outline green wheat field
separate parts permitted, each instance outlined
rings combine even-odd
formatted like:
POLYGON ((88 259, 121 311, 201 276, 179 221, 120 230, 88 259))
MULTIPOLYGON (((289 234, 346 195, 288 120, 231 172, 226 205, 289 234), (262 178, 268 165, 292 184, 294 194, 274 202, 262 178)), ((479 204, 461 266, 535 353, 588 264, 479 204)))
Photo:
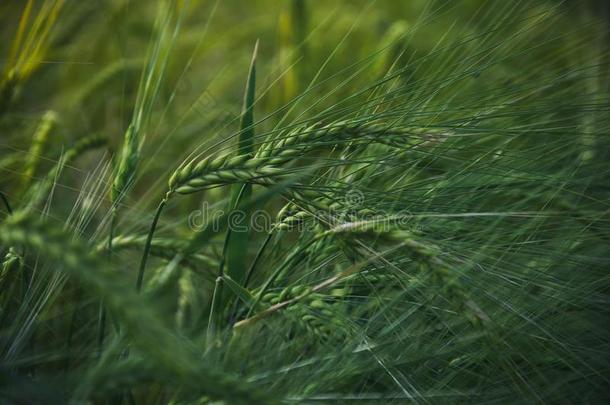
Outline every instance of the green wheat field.
POLYGON ((3 0, 0 11, 0 404, 491 404, 604 404, 610 399, 610 6, 603 0, 369 0, 347 1, 291 0, 3 0))

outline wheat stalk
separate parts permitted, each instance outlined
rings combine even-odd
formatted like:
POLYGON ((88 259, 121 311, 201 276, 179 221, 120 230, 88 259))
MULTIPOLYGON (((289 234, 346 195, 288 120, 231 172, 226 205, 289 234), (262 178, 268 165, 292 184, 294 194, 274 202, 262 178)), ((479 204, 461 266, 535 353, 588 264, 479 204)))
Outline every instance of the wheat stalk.
POLYGON ((391 145, 404 147, 414 137, 422 133, 426 129, 418 128, 407 128, 399 129, 377 124, 360 125, 348 122, 339 122, 325 125, 319 124, 296 128, 278 140, 268 142, 261 146, 253 158, 246 154, 233 156, 226 154, 215 157, 208 157, 198 161, 192 160, 174 172, 168 183, 169 189, 168 193, 190 194, 211 186, 241 182, 252 182, 262 184, 269 184, 270 178, 283 174, 281 167, 315 148, 351 141, 368 142, 378 142, 391 145))

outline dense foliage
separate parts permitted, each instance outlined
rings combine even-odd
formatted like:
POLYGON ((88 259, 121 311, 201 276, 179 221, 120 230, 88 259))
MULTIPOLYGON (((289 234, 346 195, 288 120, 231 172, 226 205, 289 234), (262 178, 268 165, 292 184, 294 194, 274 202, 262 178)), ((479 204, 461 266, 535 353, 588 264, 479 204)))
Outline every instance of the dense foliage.
POLYGON ((0 402, 9 404, 90 403, 134 404, 271 403, 599 403, 609 399, 610 141, 609 32, 603 3, 510 0, 317 2, 310 0, 273 1, 125 0, 84 1, 32 0, 0 3, 0 255, 0 402))

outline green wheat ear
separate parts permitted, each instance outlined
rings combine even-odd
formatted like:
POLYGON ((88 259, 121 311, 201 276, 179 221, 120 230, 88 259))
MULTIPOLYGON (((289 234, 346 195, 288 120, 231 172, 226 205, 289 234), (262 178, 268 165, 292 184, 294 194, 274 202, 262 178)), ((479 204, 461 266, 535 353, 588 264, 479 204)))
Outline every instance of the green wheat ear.
MULTIPOLYGON (((316 341, 329 345, 340 344, 347 337, 349 325, 343 306, 337 296, 317 293, 310 293, 296 305, 289 306, 280 314, 294 324, 297 333, 304 332, 316 341)), ((268 293, 261 297, 260 304, 267 308, 298 297, 309 292, 311 287, 299 285, 286 288, 279 292, 268 293)))
MULTIPOLYGON (((131 122, 125 134, 123 144, 111 189, 111 196, 112 208, 108 242, 110 252, 114 233, 114 229, 117 218, 118 205, 135 180, 137 168, 140 160, 141 150, 144 143, 146 130, 166 72, 168 60, 180 27, 182 3, 170 2, 159 2, 155 25, 157 32, 148 53, 147 62, 139 84, 136 103, 131 122)), ((143 259, 136 283, 137 290, 141 289, 143 278, 143 271, 146 259, 143 259)), ((153 221, 155 225, 166 200, 163 200, 153 221)), ((150 240, 145 247, 144 257, 147 257, 150 246, 150 240)))
POLYGON ((138 162, 140 157, 141 141, 139 134, 139 128, 132 124, 128 128, 124 136, 124 142, 120 154, 118 162, 118 168, 113 181, 112 185, 111 200, 115 206, 119 203, 123 195, 131 184, 134 178, 138 162))
POLYGON ((272 183, 271 179, 280 175, 283 171, 281 167, 290 163, 306 154, 322 147, 345 144, 353 141, 384 144, 398 149, 413 146, 413 141, 427 131, 434 133, 439 130, 416 127, 395 127, 377 123, 363 124, 356 121, 341 121, 328 124, 318 123, 302 126, 282 134, 277 138, 263 144, 252 158, 249 154, 222 154, 216 157, 207 157, 197 161, 192 160, 174 172, 168 181, 169 193, 188 194, 197 192, 214 185, 222 185, 243 182, 249 182, 263 185, 272 183))
POLYGON ((150 121, 152 112, 159 95, 161 85, 165 77, 168 61, 178 33, 182 16, 180 12, 181 5, 172 1, 166 2, 159 2, 155 24, 155 33, 148 52, 146 63, 139 84, 135 106, 130 123, 124 135, 123 143, 118 160, 111 191, 111 199, 114 211, 136 178, 136 172, 141 156, 141 150, 144 143, 147 126, 150 121))
POLYGON ((41 121, 32 138, 32 143, 24 164, 21 186, 22 190, 27 190, 29 187, 36 172, 38 164, 43 153, 44 148, 48 141, 49 135, 53 128, 57 120, 57 114, 52 111, 47 111, 43 116, 41 121))

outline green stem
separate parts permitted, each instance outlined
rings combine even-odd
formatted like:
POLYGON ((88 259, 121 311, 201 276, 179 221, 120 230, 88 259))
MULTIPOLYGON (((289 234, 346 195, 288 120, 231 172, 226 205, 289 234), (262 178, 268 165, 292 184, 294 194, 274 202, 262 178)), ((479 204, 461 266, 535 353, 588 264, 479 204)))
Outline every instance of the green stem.
MULTIPOLYGON (((98 321, 98 356, 102 356, 101 355, 103 348, 105 335, 106 323, 106 311, 102 300, 100 302, 98 321)), ((110 258, 112 254, 112 243, 114 235, 114 230, 116 223, 116 211, 114 207, 112 209, 110 226, 109 230, 108 247, 107 253, 110 258)))
MULTIPOLYGON (((232 230, 230 226, 227 226, 227 232, 226 234, 222 252, 222 256, 219 265, 218 271, 217 278, 222 279, 225 273, 224 268, 227 256, 227 252, 231 238, 232 230)), ((246 189, 246 183, 240 187, 239 193, 232 198, 230 202, 230 206, 232 207, 232 210, 236 210, 246 189)), ((214 294, 213 299, 216 299, 216 294, 218 294, 218 299, 222 301, 223 295, 223 285, 221 282, 218 286, 218 291, 215 290, 214 294)), ((234 311, 230 312, 231 316, 228 323, 233 324, 233 312, 237 311, 237 306, 240 300, 236 300, 234 304, 234 311)), ((216 323, 220 324, 221 319, 219 314, 219 317, 216 323)), ((217 306, 219 302, 214 302, 214 305, 217 306)))
POLYGON ((257 264, 261 257, 263 252, 266 248, 272 237, 273 233, 273 231, 269 232, 263 244, 259 250, 246 274, 246 276, 243 285, 244 288, 248 288, 247 287, 257 264))
POLYGON ((218 299, 221 292, 222 278, 218 277, 216 280, 214 289, 212 299, 208 321, 207 333, 206 342, 206 347, 211 344, 215 334, 216 328, 215 313, 218 299))
POLYGON ((150 228, 144 248, 143 255, 140 264, 138 276, 136 284, 136 288, 138 292, 141 290, 147 261, 150 252, 153 236, 159 219, 162 211, 167 202, 167 198, 164 198, 160 203, 157 209, 150 228))
POLYGON ((299 254, 305 251, 316 241, 325 234, 317 235, 310 240, 302 247, 296 250, 286 259, 282 265, 277 268, 265 282, 261 288, 261 291, 257 295, 252 305, 249 309, 247 313, 246 318, 250 317, 263 296, 271 285, 280 275, 283 271, 292 261, 299 254))
MULTIPOLYGON (((258 251, 255 257, 246 274, 243 286, 246 290, 250 280, 256 266, 259 260, 271 239, 274 231, 270 231, 261 247, 258 251)), ((230 327, 232 327, 235 322, 237 315, 238 310, 239 300, 235 300, 234 306, 230 322, 230 327)))
POLYGON ((2 200, 7 210, 9 215, 12 215, 13 212, 6 196, 3 192, 0 191, 0 197, 2 200))

